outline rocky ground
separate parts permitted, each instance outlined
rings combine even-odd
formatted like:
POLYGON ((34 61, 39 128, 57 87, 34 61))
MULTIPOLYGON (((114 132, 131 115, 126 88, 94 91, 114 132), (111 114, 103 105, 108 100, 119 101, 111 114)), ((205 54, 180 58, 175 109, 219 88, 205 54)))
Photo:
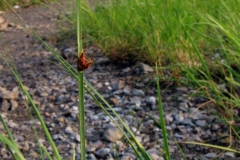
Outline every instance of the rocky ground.
MULTIPOLYGON (((58 65, 58 62, 53 59, 50 52, 28 32, 24 28, 27 26, 19 21, 14 13, 10 12, 1 12, 0 17, 0 30, 1 40, 0 51, 6 55, 8 51, 12 55, 21 78, 24 84, 33 98, 44 119, 63 158, 64 159, 70 159, 73 146, 76 145, 76 159, 80 159, 79 151, 80 139, 78 132, 78 125, 76 117, 78 110, 77 103, 77 97, 78 89, 76 80, 72 77, 58 65), (5 41, 6 45, 2 42, 5 41)), ((145 64, 141 63, 134 65, 117 65, 112 62, 108 58, 104 57, 99 49, 93 45, 86 50, 88 56, 95 58, 95 62, 92 67, 85 72, 85 77, 102 95, 113 106, 115 110, 124 120, 136 134, 137 137, 149 153, 154 160, 161 160, 164 154, 163 147, 163 141, 161 129, 154 125, 154 122, 144 115, 147 113, 158 119, 157 96, 153 69, 145 64), (143 123, 138 127, 144 117, 143 123)), ((176 142, 190 141, 205 142, 225 146, 230 145, 229 132, 228 126, 221 122, 214 114, 214 105, 207 102, 203 97, 194 97, 191 95, 197 91, 193 88, 184 86, 172 85, 169 82, 169 87, 162 88, 162 98, 165 118, 169 135, 169 145, 172 158, 176 160, 183 159, 179 148, 177 147, 176 142)), ((20 90, 16 81, 1 59, 0 61, 0 107, 2 115, 10 128, 17 143, 18 143, 21 150, 28 159, 39 159, 37 146, 32 124, 35 123, 35 127, 38 132, 39 140, 51 153, 51 149, 33 112, 33 122, 30 117, 26 102, 20 90)), ((90 96, 86 93, 85 100, 86 115, 87 155, 89 160, 102 159, 102 160, 111 159, 131 160, 136 158, 133 151, 123 138, 119 131, 107 115, 95 104, 90 96)), ((56 4, 49 4, 50 8, 45 6, 34 6, 27 8, 15 9, 25 21, 42 37, 49 43, 63 56, 76 67, 76 47, 73 40, 68 40, 61 46, 55 44, 55 39, 50 37, 57 33, 58 26, 55 20, 58 20, 60 14, 58 11, 62 7, 56 4)), ((188 145, 179 143, 187 159, 238 159, 240 156, 230 152, 223 152, 208 148, 195 145, 188 145)), ((13 159, 0 143, 0 159, 13 159)), ((0 134, 6 134, 1 123, 0 125, 0 134)), ((233 146, 238 146, 239 142, 233 141, 233 146)))

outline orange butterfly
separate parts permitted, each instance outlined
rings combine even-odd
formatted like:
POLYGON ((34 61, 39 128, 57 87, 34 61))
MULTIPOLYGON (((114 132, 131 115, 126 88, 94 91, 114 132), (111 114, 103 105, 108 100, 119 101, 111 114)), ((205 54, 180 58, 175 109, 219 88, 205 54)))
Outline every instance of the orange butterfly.
POLYGON ((78 71, 82 71, 87 69, 90 68, 93 62, 94 61, 86 57, 85 53, 82 51, 82 53, 78 58, 77 67, 78 71))

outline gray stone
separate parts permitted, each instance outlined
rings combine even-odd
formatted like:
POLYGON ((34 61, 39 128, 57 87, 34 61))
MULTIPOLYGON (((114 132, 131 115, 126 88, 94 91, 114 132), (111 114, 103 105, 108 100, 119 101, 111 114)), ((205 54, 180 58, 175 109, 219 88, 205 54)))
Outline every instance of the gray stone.
POLYGON ((101 149, 97 150, 95 154, 100 157, 102 158, 106 158, 110 153, 110 149, 108 148, 99 148, 101 149))
POLYGON ((30 148, 29 145, 28 141, 25 141, 24 143, 24 147, 21 149, 25 152, 29 151, 30 148))
POLYGON ((227 157, 235 158, 235 154, 232 152, 226 152, 223 154, 227 157))
POLYGON ((5 20, 1 15, 0 18, 0 24, 5 22, 5 20))
POLYGON ((75 54, 74 51, 72 48, 65 48, 63 51, 63 57, 67 59, 69 59, 76 56, 76 52, 75 54))
POLYGON ((208 153, 204 155, 206 158, 216 158, 217 154, 215 153, 208 153))
POLYGON ((188 88, 186 87, 177 87, 176 90, 183 93, 187 93, 188 92, 188 88))
POLYGON ((132 97, 131 99, 130 97, 131 103, 131 104, 135 104, 138 108, 139 107, 141 106, 141 102, 139 97, 132 97))
POLYGON ((19 135, 13 134, 13 136, 15 140, 16 141, 20 142, 24 142, 25 140, 25 138, 23 136, 19 135))
POLYGON ((124 73, 130 72, 131 70, 131 68, 129 67, 125 68, 121 71, 124 73))
POLYGON ((79 134, 75 134, 75 138, 77 142, 81 142, 80 137, 80 135, 79 134))
POLYGON ((130 91, 129 87, 124 87, 123 92, 125 95, 130 95, 130 91))
POLYGON ((203 141, 200 137, 199 135, 195 135, 193 138, 195 139, 192 141, 202 142, 203 141))
POLYGON ((87 155, 87 160, 96 160, 98 159, 94 156, 95 155, 91 153, 87 155))
POLYGON ((43 91, 44 92, 40 92, 40 96, 45 97, 49 96, 49 94, 48 93, 43 91))
POLYGON ((150 156, 152 159, 153 160, 159 160, 160 157, 159 156, 158 152, 156 148, 150 148, 152 149, 148 149, 147 151, 150 156))
POLYGON ((4 88, 1 88, 0 86, 0 98, 10 100, 10 99, 14 100, 18 98, 19 94, 19 92, 18 87, 13 88, 13 90, 11 91, 9 91, 4 88))
POLYGON ((77 115, 78 111, 78 106, 72 106, 71 108, 71 112, 74 113, 76 113, 77 115))
POLYGON ((32 157, 32 159, 36 159, 39 158, 39 154, 37 152, 33 151, 32 150, 29 154, 30 157, 32 157))
POLYGON ((19 124, 16 123, 11 120, 7 122, 8 126, 11 128, 19 128, 19 124))
POLYGON ((208 125, 209 123, 213 123, 213 121, 217 118, 215 116, 211 115, 205 115, 203 119, 207 121, 208 125))
POLYGON ((165 114, 165 119, 167 122, 168 123, 169 123, 173 122, 173 118, 172 115, 168 114, 165 114))
POLYGON ((98 58, 94 63, 97 65, 105 64, 110 62, 111 60, 107 57, 101 57, 103 58, 98 58))
POLYGON ((192 149, 196 147, 196 145, 194 144, 186 144, 186 145, 188 149, 192 149))
POLYGON ((189 111, 188 110, 188 106, 187 102, 181 102, 179 105, 179 109, 185 112, 189 111))
POLYGON ((97 115, 92 115, 90 118, 92 121, 99 120, 99 116, 97 115))
POLYGON ((177 114, 173 116, 175 117, 174 118, 177 124, 184 120, 184 118, 182 114, 177 114))
POLYGON ((143 91, 139 89, 134 89, 133 88, 132 93, 133 96, 144 97, 145 95, 143 91))
POLYGON ((154 96, 150 96, 146 101, 147 104, 151 105, 155 105, 156 103, 156 98, 154 96))
POLYGON ((110 104, 117 105, 119 105, 119 100, 117 98, 113 97, 109 99, 110 104))
POLYGON ((187 118, 183 120, 179 123, 181 124, 193 127, 195 126, 192 122, 192 120, 188 118, 187 118))
POLYGON ((121 90, 117 90, 112 93, 114 95, 119 95, 123 93, 123 91, 121 90))
POLYGON ((73 133, 72 127, 68 126, 67 128, 66 126, 65 133, 71 134, 72 133, 73 133))
MULTIPOLYGON (((159 156, 157 153, 150 153, 150 158, 151 156, 152 160, 159 160, 160 157, 159 156)), ((161 158, 162 158, 162 157, 161 156, 161 158)))
POLYGON ((8 152, 4 146, 3 148, 2 146, 1 151, 0 153, 2 157, 0 158, 4 159, 8 159, 8 152))
POLYGON ((187 127, 183 125, 179 125, 175 127, 182 133, 180 134, 186 134, 187 132, 187 127))
POLYGON ((197 120, 195 123, 196 125, 201 127, 205 127, 207 124, 205 120, 197 120))
POLYGON ((151 105, 150 109, 151 107, 151 110, 156 110, 157 108, 157 106, 155 105, 151 105))
MULTIPOLYGON (((150 136, 145 134, 141 134, 142 138, 141 144, 142 142, 144 144, 149 142, 150 140, 150 136)), ((143 133, 144 133, 144 132, 143 131, 143 133)))
POLYGON ((128 123, 128 124, 132 125, 132 124, 134 121, 134 117, 131 115, 126 115, 125 118, 128 123))
POLYGON ((1 109, 1 111, 8 111, 9 110, 11 106, 9 102, 7 101, 9 100, 2 100, 1 109))
POLYGON ((11 106, 11 110, 14 111, 18 106, 18 102, 15 100, 10 100, 11 106))
POLYGON ((110 122, 111 120, 111 118, 109 116, 105 116, 104 118, 105 122, 110 122))
POLYGON ((136 159, 136 155, 134 153, 126 152, 122 155, 121 160, 135 160, 136 159))
POLYGON ((134 127, 130 127, 130 130, 137 135, 140 135, 140 131, 136 128, 134 127))
POLYGON ((124 88, 124 81, 120 81, 111 85, 113 90, 114 91, 124 88))
POLYGON ((100 120, 96 120, 94 121, 93 121, 92 125, 95 126, 102 126, 102 121, 100 120))
POLYGON ((147 73, 155 72, 154 71, 154 69, 148 65, 143 63, 139 63, 134 67, 134 71, 137 72, 138 69, 139 71, 146 74, 147 73))
POLYGON ((114 127, 111 127, 107 129, 104 133, 104 138, 109 141, 111 142, 115 142, 121 139, 123 135, 122 134, 119 129, 114 127))
POLYGON ((59 134, 55 134, 52 136, 53 140, 58 140, 59 138, 59 134))
POLYGON ((118 113, 120 113, 124 110, 122 108, 118 107, 114 107, 113 110, 118 113))
POLYGON ((99 81, 96 85, 96 88, 102 88, 103 86, 104 85, 100 82, 99 81))
POLYGON ((130 109, 131 109, 135 111, 142 111, 144 109, 142 107, 135 105, 131 106, 130 105, 130 109))
POLYGON ((174 136, 176 138, 183 138, 185 136, 175 133, 174 136))
POLYGON ((111 84, 109 82, 105 82, 104 84, 105 86, 109 86, 111 84))
POLYGON ((120 152, 124 150, 126 146, 124 144, 122 141, 116 141, 116 146, 118 150, 119 152, 120 150, 120 152))
POLYGON ((215 132, 219 130, 220 128, 219 124, 213 124, 212 123, 211 130, 215 132))
POLYGON ((102 141, 99 140, 95 142, 91 142, 91 140, 87 146, 87 152, 94 152, 98 149, 103 147, 104 145, 102 141))

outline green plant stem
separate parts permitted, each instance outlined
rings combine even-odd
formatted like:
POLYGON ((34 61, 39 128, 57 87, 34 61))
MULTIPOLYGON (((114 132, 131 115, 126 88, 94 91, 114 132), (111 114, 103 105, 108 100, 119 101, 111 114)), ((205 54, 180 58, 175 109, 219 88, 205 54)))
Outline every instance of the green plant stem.
MULTIPOLYGON (((9 138, 9 139, 15 147, 16 146, 17 146, 11 133, 7 125, 2 116, 1 110, 0 112, 0 120, 2 123, 4 127, 8 134, 9 138)), ((7 147, 8 149, 11 154, 15 159, 16 157, 16 156, 13 152, 9 147, 8 145, 7 147)))
POLYGON ((86 159, 86 154, 85 139, 86 139, 85 132, 85 120, 84 103, 84 93, 83 72, 79 72, 78 75, 78 79, 79 93, 78 91, 79 95, 78 94, 79 98, 79 118, 80 134, 81 146, 80 144, 81 154, 81 159, 86 159))
POLYGON ((80 56, 82 52, 82 47, 83 49, 82 44, 82 17, 81 4, 81 0, 77 0, 77 35, 78 51, 78 57, 80 56))
POLYGON ((18 147, 15 143, 12 143, 12 141, 1 134, 0 135, 0 140, 1 144, 6 145, 7 145, 7 147, 12 155, 14 159, 21 160, 26 160, 25 158, 21 153, 18 147))
MULTIPOLYGON (((46 155, 48 160, 54 160, 52 158, 45 147, 41 144, 40 145, 41 150, 43 150, 46 155)), ((43 160, 43 155, 42 158, 43 160)))
POLYGON ((1 110, 0 112, 0 120, 2 123, 5 129, 6 130, 9 137, 9 139, 15 146, 16 144, 12 135, 7 125, 2 116, 1 110))
MULTIPOLYGON (((86 158, 86 152, 85 141, 86 137, 85 132, 85 120, 84 103, 84 75, 83 71, 78 71, 78 87, 79 93, 78 97, 79 99, 79 106, 78 104, 79 112, 78 116, 79 122, 80 138, 81 142, 80 146, 81 154, 81 160, 85 160, 86 158)), ((77 0, 77 34, 78 52, 78 58, 82 53, 83 48, 82 45, 82 19, 81 4, 81 0, 77 0)))
POLYGON ((158 106, 159 112, 160 122, 162 130, 163 137, 164 143, 164 147, 166 154, 166 159, 168 160, 172 159, 170 157, 170 154, 168 146, 167 134, 165 124, 164 118, 163 114, 162 103, 160 92, 159 78, 158 73, 157 66, 157 62, 156 64, 156 81, 157 85, 158 101, 158 106))

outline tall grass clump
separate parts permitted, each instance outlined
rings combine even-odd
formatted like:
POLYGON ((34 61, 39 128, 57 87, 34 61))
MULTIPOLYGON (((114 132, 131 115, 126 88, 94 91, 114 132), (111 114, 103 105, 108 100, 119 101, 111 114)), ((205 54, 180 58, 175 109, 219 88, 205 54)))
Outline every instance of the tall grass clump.
POLYGON ((141 60, 149 62, 153 64, 158 59, 159 59, 166 64, 169 59, 177 61, 179 57, 183 62, 188 53, 192 49, 189 45, 189 39, 184 32, 183 27, 189 27, 180 24, 192 24, 195 22, 199 21, 199 17, 192 14, 193 12, 192 5, 198 5, 188 1, 177 1, 169 0, 171 1, 153 0, 149 1, 145 0, 136 0, 130 1, 114 0, 103 4, 101 3, 96 5, 93 9, 87 8, 86 9, 83 16, 86 22, 83 28, 84 32, 88 35, 91 40, 99 45, 105 52, 108 56, 136 61, 137 60, 141 60), (178 55, 173 58, 173 54, 178 55))
MULTIPOLYGON (((153 64, 159 59, 163 65, 172 65, 178 63, 186 64, 190 66, 199 66, 199 58, 196 54, 194 47, 188 34, 189 33, 193 39, 196 46, 199 47, 201 53, 206 53, 216 48, 216 44, 212 39, 214 36, 211 29, 205 25, 200 25, 202 22, 202 14, 208 14, 223 22, 225 21, 223 16, 226 12, 225 6, 220 2, 215 0, 205 1, 190 1, 186 0, 180 1, 171 0, 167 1, 159 0, 129 0, 125 1, 121 0, 113 0, 96 4, 92 8, 86 7, 83 11, 84 24, 83 29, 84 33, 88 35, 89 38, 104 50, 106 54, 113 58, 114 57, 131 60, 133 61, 140 60, 153 64)), ((231 1, 226 1, 227 5, 230 5, 232 11, 238 13, 239 5, 231 1)))
POLYGON ((163 70, 168 70, 171 74, 171 79, 176 80, 182 84, 196 89, 196 93, 192 96, 200 96, 206 98, 207 104, 201 106, 204 107, 211 103, 215 110, 214 114, 228 125, 230 137, 233 135, 239 139, 239 129, 238 125, 239 119, 236 110, 239 111, 240 107, 239 94, 240 96, 240 78, 239 74, 240 68, 239 54, 240 48, 240 24, 239 20, 240 16, 240 2, 232 0, 226 1, 220 0, 198 1, 196 0, 192 1, 184 0, 180 1, 172 0, 111 0, 113 1, 100 2, 91 7, 86 6, 83 10, 83 18, 85 23, 83 27, 83 31, 88 39, 96 44, 104 51, 107 56, 117 59, 118 61, 127 60, 132 62, 139 61, 143 61, 152 64, 159 61, 163 70))
MULTIPOLYGON (((185 82, 200 87, 204 86, 213 91, 215 96, 220 93, 219 88, 215 85, 221 83, 228 84, 230 76, 238 77, 237 72, 239 65, 239 18, 240 2, 231 1, 219 1, 215 0, 203 1, 190 1, 186 0, 180 1, 171 0, 167 1, 159 0, 135 0, 129 1, 115 0, 104 3, 98 3, 91 8, 87 6, 83 9, 83 19, 84 23, 83 30, 91 41, 95 43, 105 51, 105 54, 113 58, 127 59, 133 61, 144 61, 152 64, 159 60, 161 65, 174 73, 175 72, 188 78, 185 82)), ((235 87, 237 85, 234 81, 235 87)))

